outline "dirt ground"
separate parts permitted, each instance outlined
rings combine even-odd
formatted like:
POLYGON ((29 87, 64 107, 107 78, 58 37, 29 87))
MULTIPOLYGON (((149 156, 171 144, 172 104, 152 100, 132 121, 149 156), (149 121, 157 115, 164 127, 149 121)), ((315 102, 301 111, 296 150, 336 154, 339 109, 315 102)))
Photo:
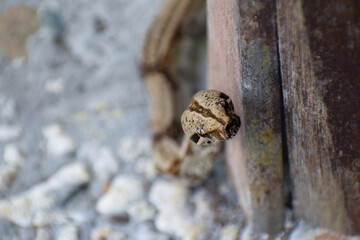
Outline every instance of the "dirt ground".
POLYGON ((243 220, 234 191, 228 179, 223 161, 219 161, 208 180, 201 186, 194 188, 156 171, 152 160, 150 122, 147 94, 138 69, 141 49, 146 31, 164 0, 117 0, 88 1, 83 0, 1 0, 0 5, 0 239, 202 239, 237 239, 243 220))

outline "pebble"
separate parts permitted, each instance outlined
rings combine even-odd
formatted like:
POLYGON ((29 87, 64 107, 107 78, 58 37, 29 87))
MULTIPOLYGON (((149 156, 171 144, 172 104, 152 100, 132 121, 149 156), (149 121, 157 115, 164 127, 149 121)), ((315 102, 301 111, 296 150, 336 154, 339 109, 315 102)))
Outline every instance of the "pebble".
POLYGON ((308 223, 304 221, 300 221, 293 231, 292 232, 289 238, 289 240, 312 240, 331 239, 352 240, 360 240, 360 237, 352 237, 339 234, 326 229, 318 228, 314 228, 308 223))
POLYGON ((51 239, 51 235, 49 231, 50 230, 48 230, 44 228, 37 228, 36 231, 36 235, 35 240, 47 240, 51 239))
POLYGON ((148 224, 143 224, 139 226, 137 226, 137 231, 134 232, 134 237, 133 235, 131 239, 142 240, 169 240, 171 239, 170 236, 166 235, 167 234, 157 232, 153 227, 148 224))
POLYGON ((174 209, 180 209, 186 207, 186 201, 188 194, 188 189, 181 181, 175 180, 165 181, 167 180, 157 180, 152 186, 150 190, 149 197, 150 202, 159 210, 174 209))
POLYGON ((50 93, 57 94, 58 94, 62 93, 64 89, 63 80, 60 78, 56 78, 58 79, 53 79, 46 81, 44 86, 46 91, 50 93))
POLYGON ((137 172, 144 175, 147 179, 154 179, 157 175, 158 177, 159 172, 156 166, 155 161, 153 161, 153 159, 149 157, 141 157, 141 158, 137 160, 135 167, 137 172))
POLYGON ((8 144, 4 147, 3 158, 4 162, 8 164, 16 166, 20 166, 24 161, 24 157, 20 150, 19 149, 15 144, 8 144))
POLYGON ((238 240, 239 238, 239 226, 234 224, 231 224, 226 226, 221 230, 220 239, 221 240, 238 240))
POLYGON ((5 165, 1 166, 0 164, 0 190, 3 190, 9 188, 16 177, 17 176, 18 168, 14 166, 10 165, 5 165))
POLYGON ((118 145, 117 152, 118 155, 123 161, 128 163, 133 162, 142 156, 150 156, 151 152, 151 140, 148 138, 125 138, 121 140, 120 140, 118 145))
POLYGON ((240 235, 241 235, 240 239, 243 240, 250 240, 254 239, 263 240, 270 240, 270 236, 268 234, 264 233, 256 234, 256 236, 254 236, 253 230, 252 226, 248 225, 243 229, 243 230, 240 235))
POLYGON ((194 216, 196 220, 207 223, 207 225, 211 225, 213 224, 214 216, 214 212, 212 208, 211 203, 209 199, 211 199, 211 196, 210 196, 203 191, 201 191, 196 193, 193 200, 195 207, 195 209, 194 216))
POLYGON ((46 181, 38 184, 26 191, 8 199, 0 200, 0 216, 5 218, 20 226, 26 227, 31 226, 33 216, 37 211, 50 209, 60 204, 70 196, 75 190, 84 185, 89 183, 90 177, 85 165, 81 163, 73 163, 63 167, 46 181))
POLYGON ((15 116, 15 101, 4 96, 0 95, 0 118, 2 119, 6 119, 10 120, 14 118, 15 116))
POLYGON ((79 238, 79 232, 78 227, 77 227, 74 225, 67 224, 69 225, 62 226, 56 233, 56 240, 78 240, 79 238))
POLYGON ((103 225, 94 229, 91 234, 91 240, 97 240, 101 239, 112 240, 126 240, 130 239, 126 236, 126 234, 117 230, 112 227, 107 225, 103 225))
POLYGON ((75 149, 75 143, 73 139, 68 136, 64 134, 63 128, 60 125, 56 124, 52 124, 50 125, 45 127, 42 131, 44 136, 46 140, 47 152, 51 155, 59 157, 70 153, 74 151, 75 149))
POLYGON ((100 213, 107 216, 116 216, 124 214, 130 206, 143 198, 145 194, 145 187, 143 182, 138 178, 134 176, 130 175, 120 175, 115 178, 111 184, 109 189, 98 201, 96 205, 96 210, 100 213))
POLYGON ((0 125, 0 142, 3 141, 7 141, 12 140, 18 138, 21 132, 21 131, 20 127, 11 125, 0 125))
POLYGON ((77 158, 88 162, 92 170, 94 179, 90 187, 90 190, 93 196, 98 196, 103 193, 103 191, 106 187, 115 174, 120 170, 120 164, 109 147, 95 143, 86 143, 81 146, 77 152, 77 158))
POLYGON ((19 169, 23 163, 24 161, 24 157, 18 148, 15 144, 6 144, 4 148, 3 157, 3 161, 0 167, 0 190, 2 190, 8 188, 16 177, 19 169))
POLYGON ((142 222, 153 219, 155 215, 155 210, 148 202, 144 201, 140 201, 132 205, 128 208, 127 212, 131 218, 132 219, 138 222, 142 222))
POLYGON ((158 180, 153 185, 150 190, 149 197, 150 201, 158 210, 158 214, 155 220, 155 225, 158 230, 162 232, 174 235, 185 240, 190 240, 201 239, 205 233, 206 229, 200 222, 195 220, 193 216, 191 216, 190 211, 186 205, 188 194, 188 190, 184 183, 177 180, 170 181, 158 180))
POLYGON ((75 211, 46 210, 44 211, 39 211, 35 213, 32 221, 32 225, 37 227, 41 227, 48 226, 52 224, 64 224, 70 222, 74 222, 78 224, 80 224, 89 221, 90 218, 91 220, 91 215, 89 212, 75 211))

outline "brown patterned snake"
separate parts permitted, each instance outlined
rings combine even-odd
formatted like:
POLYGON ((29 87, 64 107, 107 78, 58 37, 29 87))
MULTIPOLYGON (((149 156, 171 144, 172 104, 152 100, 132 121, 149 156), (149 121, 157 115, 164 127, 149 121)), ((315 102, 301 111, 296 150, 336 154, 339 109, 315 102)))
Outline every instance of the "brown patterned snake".
MULTIPOLYGON (((221 130, 212 131, 213 135, 204 132, 203 127, 196 127, 193 123, 185 124, 185 132, 191 132, 191 136, 185 137, 181 129, 179 120, 184 109, 180 109, 181 104, 185 101, 190 103, 190 99, 184 99, 184 90, 182 90, 182 83, 178 82, 180 78, 174 69, 173 65, 178 63, 179 56, 175 54, 173 50, 178 42, 179 37, 183 37, 181 31, 185 20, 198 9, 205 6, 204 0, 168 0, 165 4, 156 19, 151 26, 147 34, 144 45, 142 59, 142 73, 145 79, 149 94, 152 117, 153 142, 154 156, 157 167, 162 171, 183 177, 199 180, 204 179, 208 174, 212 167, 214 161, 220 151, 221 144, 216 143, 206 146, 198 145, 193 142, 204 143, 210 142, 213 136, 220 137, 221 130)), ((210 109, 205 110, 203 106, 190 108, 183 114, 183 124, 189 119, 196 115, 197 119, 207 122, 214 120, 218 123, 225 123, 221 127, 236 133, 240 124, 240 119, 237 117, 236 121, 228 124, 229 118, 226 118, 223 122, 220 118, 228 117, 227 115, 231 112, 231 100, 227 100, 227 96, 223 99, 213 91, 215 98, 209 99, 214 101, 214 104, 223 108, 227 107, 229 109, 221 112, 217 119, 210 109), (203 115, 211 112, 212 115, 203 115)), ((202 102, 201 98, 206 95, 197 94, 197 99, 193 101, 202 102)), ((226 135, 224 132, 223 136, 224 140, 234 135, 226 135)), ((185 91, 189 92, 189 88, 185 91)))

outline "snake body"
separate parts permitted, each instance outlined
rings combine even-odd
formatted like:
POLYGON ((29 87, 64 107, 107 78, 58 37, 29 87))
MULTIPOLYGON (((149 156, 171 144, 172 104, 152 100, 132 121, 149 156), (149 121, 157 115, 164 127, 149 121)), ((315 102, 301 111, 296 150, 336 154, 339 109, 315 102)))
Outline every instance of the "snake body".
POLYGON ((174 50, 181 34, 181 28, 186 19, 193 10, 205 5, 203 0, 168 0, 165 4, 148 30, 144 43, 141 66, 142 74, 145 80, 149 95, 150 107, 152 118, 153 144, 154 158, 156 165, 161 171, 182 177, 189 178, 193 180, 200 180, 205 178, 211 169, 214 161, 220 150, 220 144, 215 144, 209 147, 198 146, 191 141, 186 137, 181 129, 180 124, 181 112, 185 109, 180 109, 181 103, 189 101, 191 99, 183 99, 184 93, 180 79, 174 69, 174 64, 178 63, 179 56, 174 55, 174 50))

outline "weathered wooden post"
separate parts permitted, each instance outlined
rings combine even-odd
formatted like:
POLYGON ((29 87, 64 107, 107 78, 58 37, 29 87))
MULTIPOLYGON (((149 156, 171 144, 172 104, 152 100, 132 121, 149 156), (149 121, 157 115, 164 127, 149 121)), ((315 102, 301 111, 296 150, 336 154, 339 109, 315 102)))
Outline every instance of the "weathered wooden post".
POLYGON ((208 0, 208 35, 209 71, 210 87, 221 90, 230 95, 234 102, 236 111, 240 113, 242 122, 241 134, 227 144, 227 158, 230 172, 248 221, 246 236, 256 240, 263 233, 273 236, 282 229, 284 217, 283 178, 283 151, 289 160, 292 186, 294 211, 297 218, 306 220, 315 227, 328 229, 343 234, 360 235, 360 2, 356 0, 337 1, 283 0, 274 1, 266 0, 208 0), (286 129, 281 127, 281 122, 285 123, 286 129), (285 108, 281 115, 281 106, 285 108), (282 140, 286 147, 282 149, 282 140))
POLYGON ((280 105, 281 106, 279 69, 277 49, 276 26, 276 8, 275 1, 269 0, 255 1, 245 0, 241 1, 229 0, 208 0, 208 20, 209 30, 208 35, 209 73, 210 88, 215 88, 223 91, 233 99, 236 111, 240 113, 242 122, 241 134, 227 144, 227 157, 230 173, 234 181, 243 208, 248 220, 247 235, 253 239, 259 239, 264 233, 273 236, 282 230, 284 217, 282 150, 280 105))
POLYGON ((297 217, 307 220, 315 226, 328 228, 344 234, 360 234, 360 13, 360 2, 356 0, 336 1, 279 0, 278 7, 278 21, 282 80, 283 84, 289 158, 294 192, 294 209, 297 217))

